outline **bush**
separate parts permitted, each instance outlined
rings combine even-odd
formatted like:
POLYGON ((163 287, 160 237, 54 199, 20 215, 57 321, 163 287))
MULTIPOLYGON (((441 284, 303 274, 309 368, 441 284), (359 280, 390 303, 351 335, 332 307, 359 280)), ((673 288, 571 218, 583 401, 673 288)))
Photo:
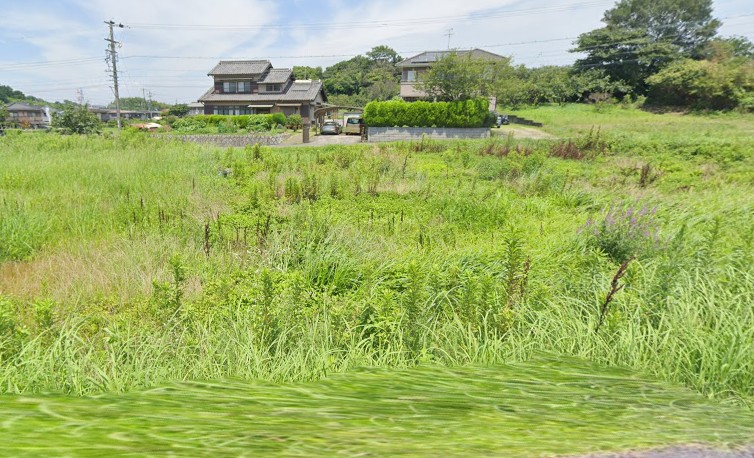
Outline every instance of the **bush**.
POLYGON ((745 64, 735 61, 726 62, 698 61, 687 59, 672 63, 659 72, 649 77, 646 81, 651 85, 649 101, 656 104, 680 105, 698 109, 710 109, 715 110, 739 107, 746 109, 746 98, 754 96, 754 64, 745 64))
POLYGON ((276 124, 286 125, 287 121, 285 117, 281 112, 275 115, 263 114, 230 116, 226 115, 199 115, 177 119, 173 124, 174 129, 182 133, 208 133, 215 131, 222 133, 234 133, 240 130, 248 130, 254 132, 261 132, 271 130, 276 124))
POLYGON ((286 126, 287 124, 287 120, 284 114, 279 112, 271 115, 270 114, 271 127, 282 126, 286 126))
POLYGON ((89 112, 86 106, 67 105, 64 109, 62 113, 53 115, 52 123, 52 127, 60 128, 64 133, 73 134, 86 134, 97 133, 101 127, 101 123, 95 114, 89 112))
POLYGON ((298 130, 302 128, 303 126, 303 120, 300 114, 291 114, 287 119, 287 128, 288 128, 292 130, 298 130))
POLYGON ((373 101, 366 105, 364 113, 364 120, 366 125, 376 127, 391 127, 396 126, 419 127, 453 127, 460 128, 487 127, 491 125, 492 119, 489 113, 487 100, 480 98, 463 101, 447 102, 407 102, 400 100, 394 100, 382 102, 373 101))

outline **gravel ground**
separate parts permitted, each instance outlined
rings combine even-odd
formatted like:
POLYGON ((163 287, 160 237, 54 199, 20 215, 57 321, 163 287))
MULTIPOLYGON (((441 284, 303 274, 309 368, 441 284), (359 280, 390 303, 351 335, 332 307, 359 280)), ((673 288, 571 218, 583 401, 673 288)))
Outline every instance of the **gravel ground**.
POLYGON ((728 450, 712 448, 704 445, 695 445, 691 445, 669 446, 669 447, 645 450, 629 451, 572 456, 572 458, 754 458, 754 446, 749 446, 741 448, 728 450))

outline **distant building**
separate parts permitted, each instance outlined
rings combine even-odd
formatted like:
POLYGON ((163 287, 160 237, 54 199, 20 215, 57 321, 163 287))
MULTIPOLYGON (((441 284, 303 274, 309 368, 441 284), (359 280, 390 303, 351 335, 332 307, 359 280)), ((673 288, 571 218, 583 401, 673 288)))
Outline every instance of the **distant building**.
MULTIPOLYGON (((121 119, 150 119, 157 116, 160 116, 160 110, 121 110, 121 119)), ((89 106, 88 110, 96 115, 100 121, 105 122, 112 120, 117 119, 117 111, 115 108, 99 107, 93 107, 89 106)))
POLYGON ((506 57, 480 49, 465 50, 426 51, 410 58, 403 60, 395 65, 401 69, 400 95, 404 100, 411 101, 423 99, 427 97, 427 93, 417 88, 421 75, 429 71, 434 63, 453 52, 460 56, 465 56, 470 54, 472 58, 490 60, 505 60, 506 57))
POLYGON ((51 120, 50 108, 46 106, 38 106, 20 102, 10 104, 7 108, 10 124, 25 128, 44 128, 49 127, 51 120))
POLYGON ((188 104, 189 110, 188 114, 189 116, 198 115, 204 114, 204 104, 200 102, 194 102, 188 104))
POLYGON ((221 61, 207 74, 214 79, 214 85, 197 100, 204 105, 204 114, 234 115, 275 113, 280 112, 286 115, 299 114, 303 117, 312 118, 315 109, 323 106, 327 101, 322 82, 318 80, 295 80, 291 69, 274 69, 268 60, 246 60, 242 61, 221 61))

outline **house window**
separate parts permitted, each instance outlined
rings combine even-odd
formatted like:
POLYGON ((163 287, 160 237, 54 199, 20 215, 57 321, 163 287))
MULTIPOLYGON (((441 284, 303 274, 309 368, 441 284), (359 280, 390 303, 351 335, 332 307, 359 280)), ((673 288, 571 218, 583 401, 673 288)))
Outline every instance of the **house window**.
POLYGON ((245 115, 252 114, 252 109, 246 106, 213 106, 213 114, 220 115, 245 115))
POLYGON ((245 93, 250 92, 250 83, 246 81, 241 81, 237 82, 237 92, 240 93, 245 93))
POLYGON ((237 91, 237 83, 235 82, 224 82, 223 85, 223 92, 226 93, 236 93, 237 91))
POLYGON ((267 84, 266 87, 267 92, 280 92, 281 90, 281 85, 279 84, 267 84))
POLYGON ((417 72, 414 70, 407 70, 405 73, 405 81, 410 82, 415 82, 417 79, 417 72))

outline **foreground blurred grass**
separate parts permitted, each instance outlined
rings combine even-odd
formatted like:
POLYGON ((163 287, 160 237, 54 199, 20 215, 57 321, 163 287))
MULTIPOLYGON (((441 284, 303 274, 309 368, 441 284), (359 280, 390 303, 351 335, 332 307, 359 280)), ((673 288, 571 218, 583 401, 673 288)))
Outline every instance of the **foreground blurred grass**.
POLYGON ((533 456, 581 453, 705 441, 722 448, 744 444, 754 438, 754 414, 739 407, 710 401, 686 389, 647 379, 624 369, 609 369, 574 359, 539 357, 529 362, 505 366, 452 368, 426 366, 405 370, 365 369, 311 383, 277 385, 239 381, 177 383, 141 392, 83 398, 51 396, 2 396, 0 407, 0 454, 10 456, 91 456, 108 454, 193 456, 260 455, 280 454, 301 456, 366 455, 458 456, 462 455, 533 456))

